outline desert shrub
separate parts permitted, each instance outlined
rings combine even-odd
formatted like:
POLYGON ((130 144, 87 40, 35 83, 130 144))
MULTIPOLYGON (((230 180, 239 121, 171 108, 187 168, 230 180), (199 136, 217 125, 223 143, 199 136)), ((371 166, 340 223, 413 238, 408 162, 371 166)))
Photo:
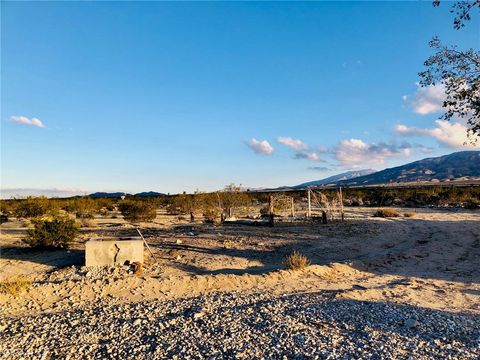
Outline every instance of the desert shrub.
POLYGON ((404 215, 404 217, 412 217, 416 215, 415 212, 406 212, 402 215, 404 215))
POLYGON ((78 233, 78 226, 75 221, 75 220, 62 217, 55 217, 52 219, 39 219, 33 220, 34 228, 27 230, 27 236, 22 240, 31 247, 40 248, 65 248, 72 242, 78 233))
POLYGON ((286 257, 284 261, 285 264, 289 269, 294 270, 300 270, 304 269, 310 265, 310 260, 304 255, 297 251, 294 251, 286 257))
POLYGON ((104 217, 108 216, 109 215, 109 211, 105 208, 101 208, 99 212, 100 215, 104 217))
POLYGON ((99 212, 100 208, 98 203, 94 199, 88 198, 76 198, 68 201, 63 207, 64 210, 70 213, 75 214, 76 217, 80 219, 94 219, 94 214, 99 212))
POLYGON ((126 221, 133 222, 150 221, 156 218, 156 208, 151 204, 145 201, 125 200, 119 204, 119 209, 123 216, 126 221))
POLYGON ((212 207, 210 208, 208 208, 204 209, 203 214, 203 216, 206 222, 209 223, 214 223, 219 218, 220 214, 220 212, 218 208, 212 207))
POLYGON ((32 197, 28 197, 30 198, 19 200, 19 201, 15 208, 14 213, 17 218, 33 218, 42 216, 46 214, 50 211, 54 211, 53 203, 49 203, 49 199, 42 197, 36 198, 32 197))
POLYGON ((215 196, 219 205, 227 215, 229 217, 233 216, 233 209, 242 207, 246 207, 250 206, 252 202, 252 198, 245 192, 241 191, 241 187, 234 184, 229 185, 225 186, 224 190, 211 195, 215 196))
POLYGON ((96 225, 94 220, 89 218, 83 218, 79 220, 82 227, 86 227, 90 228, 95 226, 96 225))
POLYGON ((390 217, 399 217, 400 215, 395 209, 385 208, 386 209, 381 209, 377 210, 374 214, 374 217, 381 217, 385 218, 390 217))
POLYGON ((167 213, 174 215, 185 214, 189 214, 194 212, 199 206, 199 197, 194 194, 181 194, 175 196, 172 201, 167 207, 167 213))
POLYGON ((8 200, 0 200, 0 213, 6 215, 11 215, 13 214, 16 207, 16 200, 12 199, 8 200))
POLYGON ((22 292, 30 287, 32 283, 31 279, 26 278, 22 277, 17 278, 7 279, 0 282, 0 293, 2 294, 6 294, 15 296, 22 292))

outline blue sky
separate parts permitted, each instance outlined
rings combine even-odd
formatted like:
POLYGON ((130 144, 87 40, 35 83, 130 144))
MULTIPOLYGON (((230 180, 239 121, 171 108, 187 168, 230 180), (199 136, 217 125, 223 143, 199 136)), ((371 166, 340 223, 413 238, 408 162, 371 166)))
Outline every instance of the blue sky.
POLYGON ((480 23, 476 17, 462 30, 453 30, 449 2, 433 9, 430 2, 356 2, 256 3, 212 2, 208 3, 112 2, 1 2, 2 75, 1 116, 1 189, 56 189, 80 191, 147 191, 175 192, 218 189, 231 182, 250 187, 288 185, 321 178, 353 168, 383 168, 462 149, 463 124, 438 122, 442 88, 418 89, 416 85, 423 61, 432 53, 427 44, 433 35, 463 48, 479 46, 480 23))

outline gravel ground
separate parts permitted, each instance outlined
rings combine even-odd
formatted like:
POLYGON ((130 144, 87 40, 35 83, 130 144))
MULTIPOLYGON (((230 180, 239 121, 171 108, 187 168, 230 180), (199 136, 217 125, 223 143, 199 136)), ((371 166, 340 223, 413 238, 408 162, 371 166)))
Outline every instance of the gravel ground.
POLYGON ((308 358, 331 359, 404 359, 443 358, 452 359, 480 359, 480 315, 456 314, 401 305, 336 299, 335 293, 323 292, 272 297, 268 294, 255 294, 227 293, 163 302, 158 301, 113 305, 97 304, 91 307, 17 318, 0 318, 0 357, 6 359, 17 358, 124 359, 128 358, 141 359, 168 358, 187 359, 210 358, 214 359, 233 358, 299 359, 308 358))

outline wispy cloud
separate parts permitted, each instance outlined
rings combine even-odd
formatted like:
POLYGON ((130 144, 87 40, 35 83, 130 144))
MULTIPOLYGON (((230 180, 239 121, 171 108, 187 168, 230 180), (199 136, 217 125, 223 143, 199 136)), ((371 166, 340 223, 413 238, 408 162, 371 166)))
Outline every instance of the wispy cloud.
POLYGON ((260 141, 254 138, 252 138, 252 139, 246 142, 247 146, 251 149, 257 154, 262 155, 269 155, 273 153, 274 149, 267 140, 264 140, 260 141))
POLYGON ((476 147, 468 142, 476 139, 474 138, 469 139, 467 135, 467 127, 459 122, 452 123, 445 120, 435 120, 436 126, 432 128, 423 128, 409 127, 403 124, 396 125, 395 130, 396 133, 403 136, 422 136, 431 137, 437 140, 440 144, 453 149, 462 149, 476 147))
POLYGON ((406 95, 402 97, 404 101, 414 112, 418 114, 425 115, 442 111, 445 98, 445 87, 443 84, 427 86, 428 87, 421 87, 417 82, 417 89, 415 93, 411 95, 406 95))
POLYGON ((313 161, 319 161, 324 162, 324 160, 320 158, 320 156, 315 152, 308 153, 306 152, 297 152, 294 156, 293 158, 296 159, 305 159, 313 161))
POLYGON ((290 137, 277 137, 277 142, 288 147, 297 151, 304 151, 308 149, 308 145, 299 139, 294 139, 290 137))
POLYGON ((306 168, 309 170, 318 171, 328 171, 331 169, 327 167, 313 166, 315 167, 310 167, 306 168))
POLYGON ((11 120, 14 122, 27 125, 33 126, 41 128, 45 128, 45 126, 41 120, 37 118, 33 117, 34 118, 30 118, 23 116, 11 116, 11 120))
POLYGON ((398 157, 407 157, 411 155, 412 148, 407 142, 399 146, 394 144, 388 144, 383 142, 377 143, 366 143, 360 139, 351 139, 341 140, 334 150, 334 156, 339 163, 343 166, 356 168, 362 166, 370 165, 377 166, 382 166, 387 159, 398 157))

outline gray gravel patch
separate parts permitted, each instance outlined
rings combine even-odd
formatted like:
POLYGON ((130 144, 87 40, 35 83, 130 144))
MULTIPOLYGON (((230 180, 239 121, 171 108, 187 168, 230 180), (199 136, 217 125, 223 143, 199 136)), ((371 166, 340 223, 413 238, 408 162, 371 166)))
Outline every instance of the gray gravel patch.
POLYGON ((0 358, 42 358, 97 359, 112 358, 157 359, 161 358, 178 359, 413 359, 480 359, 480 316, 471 314, 457 314, 396 304, 335 299, 335 293, 321 292, 283 296, 264 294, 221 293, 186 299, 134 303, 118 305, 98 304, 94 306, 32 316, 0 319, 0 358))

